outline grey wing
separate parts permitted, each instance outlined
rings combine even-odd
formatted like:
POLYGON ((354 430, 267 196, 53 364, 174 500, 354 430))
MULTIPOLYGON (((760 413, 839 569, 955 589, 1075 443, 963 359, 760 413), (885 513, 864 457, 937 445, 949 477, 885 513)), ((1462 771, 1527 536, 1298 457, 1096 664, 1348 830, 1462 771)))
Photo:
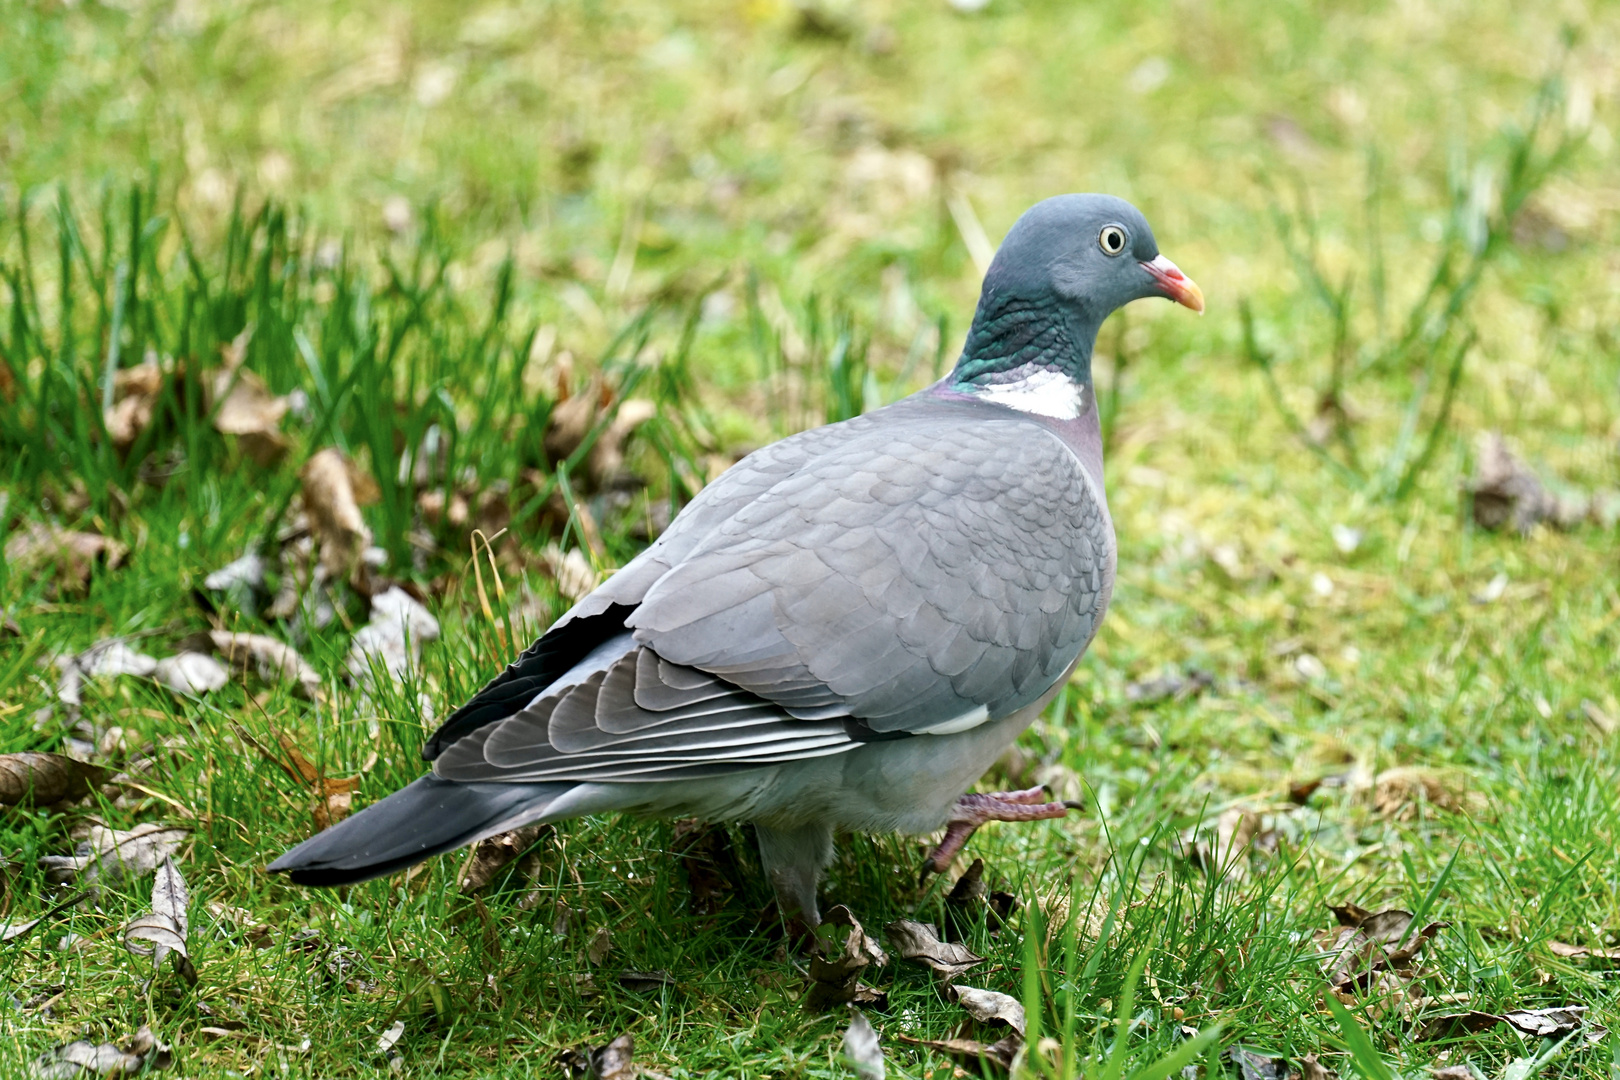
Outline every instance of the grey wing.
POLYGON ((826 429, 814 446, 777 444, 776 469, 769 459, 691 505, 661 541, 570 614, 585 619, 602 610, 629 610, 627 633, 612 639, 518 713, 458 740, 434 764, 439 775, 454 779, 566 780, 673 779, 848 750, 865 738, 956 729, 1013 711, 1039 698, 1081 653, 1102 614, 1112 573, 1112 534, 1105 510, 1073 454, 1043 427, 1019 420, 942 421, 925 416, 826 429))
POLYGON ((733 514, 649 590, 627 621, 639 642, 670 662, 713 673, 806 719, 849 716, 874 732, 922 732, 1008 714, 1038 699, 1069 667, 1094 633, 1113 574, 1112 527, 1079 462, 1062 442, 1036 423, 1013 419, 972 421, 924 415, 827 452, 733 514))

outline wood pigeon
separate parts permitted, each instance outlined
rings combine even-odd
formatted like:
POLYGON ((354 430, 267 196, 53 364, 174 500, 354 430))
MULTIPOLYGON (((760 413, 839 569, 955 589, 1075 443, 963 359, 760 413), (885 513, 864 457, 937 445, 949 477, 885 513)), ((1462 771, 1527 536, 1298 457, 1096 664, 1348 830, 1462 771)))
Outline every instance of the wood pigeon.
POLYGON ((584 599, 444 723, 423 748, 432 773, 290 850, 269 868, 305 885, 332 886, 367 880, 522 825, 610 811, 754 822, 765 868, 785 908, 817 922, 817 887, 838 830, 946 832, 924 867, 943 871, 979 824, 1061 817, 1069 807, 1037 790, 963 794, 1058 693, 1100 625, 1115 580, 1116 544, 1104 493, 1102 443, 1089 363, 1100 323, 1115 309, 1138 298, 1166 297, 1201 313, 1202 291, 1159 251, 1147 220, 1123 199, 1076 193, 1043 200, 1018 219, 992 262, 961 357, 945 379, 897 403, 840 423, 799 433, 750 454, 701 491, 653 544, 584 599))

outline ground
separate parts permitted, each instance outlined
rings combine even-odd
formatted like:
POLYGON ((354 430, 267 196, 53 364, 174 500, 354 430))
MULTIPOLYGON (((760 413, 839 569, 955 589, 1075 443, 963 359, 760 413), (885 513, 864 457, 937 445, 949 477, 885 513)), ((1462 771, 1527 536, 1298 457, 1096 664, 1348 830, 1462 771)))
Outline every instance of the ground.
MULTIPOLYGON (((74 1039, 121 1042, 147 1023, 187 1075, 408 1073, 560 1075, 559 1052, 633 1035, 637 1063, 664 1075, 840 1076, 847 1010, 806 1011, 803 948, 785 938, 741 828, 702 840, 697 851, 738 863, 718 895, 683 826, 618 818, 567 823, 468 897, 464 855, 443 856, 414 875, 321 894, 265 877, 263 866, 326 817, 377 799, 421 771, 417 750, 434 724, 561 611, 579 581, 622 564, 703 481, 750 446, 908 393, 955 357, 987 252, 1025 206, 1056 191, 1107 190, 1134 200, 1208 299, 1208 315, 1140 303, 1104 328, 1096 358, 1121 567, 1112 610, 1072 684, 984 785, 1047 783, 1085 806, 1064 821, 987 827, 968 847, 1020 908, 1009 923, 915 885, 925 839, 848 837, 824 890, 873 932, 902 916, 944 924, 987 961, 957 981, 1015 995, 1067 1049, 1030 1054, 1079 1073, 1150 1072, 1196 1028, 1220 1034, 1192 1068, 1236 1076, 1320 1064, 1371 1079, 1466 1064, 1483 1076, 1614 1075, 1616 993, 1606 954, 1620 941, 1616 539, 1612 512, 1619 416, 1615 24, 1583 6, 1417 1, 1355 4, 903 3, 469 4, 0 1, 0 608, 0 751, 87 754, 114 778, 83 799, 0 818, 4 917, 13 929, 67 898, 38 860, 70 853, 92 823, 186 829, 173 856, 190 889, 188 943, 197 983, 125 948, 125 923, 154 907, 150 875, 135 873, 0 946, 7 1073, 74 1039), (139 676, 91 678, 71 709, 48 662, 117 635, 153 658, 204 647, 209 630, 265 633, 302 651, 313 682, 251 671, 204 695, 179 694, 139 676), (399 582, 443 623, 402 685, 345 659, 381 581, 399 582), (1470 490, 1492 431, 1552 489, 1540 521, 1483 529, 1470 490), (1337 904, 1443 922, 1410 964, 1333 960, 1337 904), (387 561, 356 568, 360 534, 311 499, 311 455, 331 446, 356 466, 360 521, 387 561), (256 546, 289 585, 290 608, 203 580, 256 546), (320 627, 299 523, 337 537, 332 621, 320 627), (1571 1005, 1591 1010, 1544 1040, 1484 1015, 1571 1005), (55 527, 113 539, 119 550, 70 557, 55 527), (510 530, 475 560, 472 529, 510 530), (246 418, 221 424, 234 377, 246 418), (1139 965, 1126 1034, 1113 1022, 1139 965)), ((962 1061, 900 1039, 1004 1036, 968 1018, 925 968, 898 959, 865 975, 889 1000, 870 1012, 894 1076, 946 1076, 962 1061)))

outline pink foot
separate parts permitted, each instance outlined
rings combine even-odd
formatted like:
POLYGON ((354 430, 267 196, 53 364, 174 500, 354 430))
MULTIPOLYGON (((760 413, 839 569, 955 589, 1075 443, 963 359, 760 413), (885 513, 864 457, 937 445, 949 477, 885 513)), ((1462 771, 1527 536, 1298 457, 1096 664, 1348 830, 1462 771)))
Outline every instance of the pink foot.
POLYGON ((920 876, 924 882, 930 874, 945 872, 960 852, 971 835, 983 824, 991 821, 1020 822, 1064 817, 1069 810, 1081 808, 1079 803, 1070 801, 1046 802, 1047 790, 1040 786, 1020 791, 965 794, 958 799, 947 821, 945 836, 924 861, 920 876))

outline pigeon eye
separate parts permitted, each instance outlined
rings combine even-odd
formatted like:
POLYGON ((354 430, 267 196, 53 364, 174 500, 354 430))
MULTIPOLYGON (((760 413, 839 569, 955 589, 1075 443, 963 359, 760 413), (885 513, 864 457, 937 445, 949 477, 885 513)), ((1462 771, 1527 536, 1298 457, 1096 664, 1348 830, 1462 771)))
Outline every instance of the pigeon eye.
POLYGON ((1123 252, 1127 243, 1127 237, 1124 229, 1117 225, 1105 225, 1099 235, 1099 245, 1105 254, 1111 256, 1116 256, 1123 252))

